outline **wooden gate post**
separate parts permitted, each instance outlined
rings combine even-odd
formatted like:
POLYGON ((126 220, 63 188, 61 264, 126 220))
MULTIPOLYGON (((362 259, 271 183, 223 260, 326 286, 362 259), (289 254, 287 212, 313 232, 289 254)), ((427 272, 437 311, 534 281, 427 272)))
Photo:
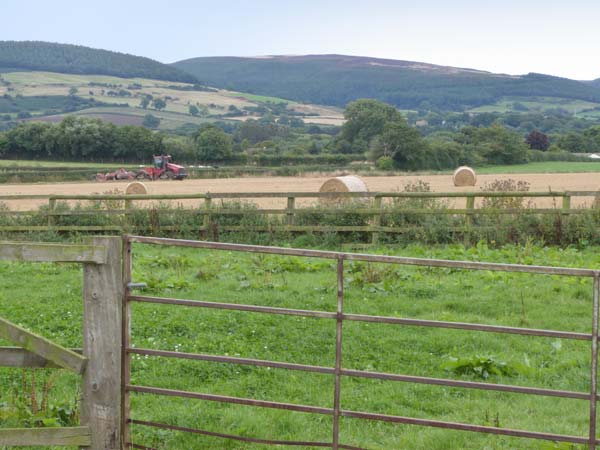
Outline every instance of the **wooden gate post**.
POLYGON ((93 450, 117 450, 121 448, 120 438, 121 364, 122 339, 121 326, 123 293, 122 270, 122 239, 118 237, 99 237, 91 239, 94 245, 107 247, 107 259, 105 264, 85 264, 83 292, 84 303, 83 338, 83 355, 89 359, 83 378, 81 414, 81 424, 90 426, 92 444, 89 448, 93 450))

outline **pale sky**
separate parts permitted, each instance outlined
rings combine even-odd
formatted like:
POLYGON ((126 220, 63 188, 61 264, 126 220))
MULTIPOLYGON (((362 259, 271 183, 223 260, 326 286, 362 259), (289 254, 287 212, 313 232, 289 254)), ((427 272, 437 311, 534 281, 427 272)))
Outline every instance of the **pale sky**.
POLYGON ((168 62, 200 56, 249 56, 275 54, 310 54, 333 53, 409 60, 513 74, 537 72, 577 79, 600 78, 600 0, 410 0, 252 0, 196 1, 174 0, 105 0, 99 1, 77 0, 0 0, 0 40, 40 40, 83 45, 134 54, 168 62))

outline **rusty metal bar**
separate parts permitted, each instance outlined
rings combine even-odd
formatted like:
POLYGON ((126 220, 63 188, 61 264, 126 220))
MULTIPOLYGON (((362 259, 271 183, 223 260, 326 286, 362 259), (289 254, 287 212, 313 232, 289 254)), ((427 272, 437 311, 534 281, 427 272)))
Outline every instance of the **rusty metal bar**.
POLYGON ((514 429, 493 427, 453 422, 399 416, 342 410, 340 414, 344 417, 380 421, 430 427, 483 433, 544 440, 575 443, 576 444, 588 444, 590 440, 586 437, 574 436, 514 429))
POLYGON ((290 309, 275 307, 271 307, 252 305, 224 303, 218 302, 196 301, 168 298, 141 296, 130 296, 127 297, 129 301, 137 302, 163 304, 178 305, 192 307, 199 307, 217 309, 231 310, 253 312, 286 315, 310 317, 332 319, 334 319, 338 316, 333 312, 329 312, 306 310, 290 309))
MULTIPOLYGON (((157 428, 203 435, 246 442, 259 444, 291 446, 316 447, 327 447, 331 448, 331 443, 327 442, 299 441, 274 440, 246 437, 191 428, 172 425, 150 421, 134 420, 129 421, 133 424, 157 428)), ((346 446, 341 448, 353 449, 357 447, 346 446)))
POLYGON ((133 243, 141 243, 159 245, 237 251, 251 253, 275 254, 279 255, 324 258, 329 259, 337 259, 341 256, 346 260, 418 266, 454 268, 476 270, 483 270, 540 274, 547 275, 556 275, 590 277, 594 276, 595 271, 590 269, 582 269, 558 267, 478 262, 445 260, 364 254, 288 248, 280 247, 248 245, 187 240, 127 235, 126 239, 133 243))
POLYGON ((596 450, 596 435, 597 413, 596 409, 597 405, 597 380, 598 376, 597 372, 598 366, 598 328, 600 277, 600 272, 596 272, 594 277, 593 308, 592 328, 591 365, 591 385, 589 398, 590 400, 590 414, 589 437, 589 450, 596 450))
MULTIPOLYGON (((419 326, 426 327, 460 329, 478 331, 513 334, 579 340, 591 340, 593 335, 586 333, 536 329, 455 322, 450 322, 416 319, 381 316, 375 316, 355 314, 343 314, 343 320, 419 326)), ((337 318, 337 313, 309 310, 303 310, 264 306, 188 300, 168 298, 130 295, 128 301, 150 303, 179 305, 191 307, 198 307, 263 313, 333 319, 337 318)))
POLYGON ((523 386, 454 380, 448 379, 406 375, 363 371, 348 369, 342 369, 340 373, 344 376, 376 379, 421 384, 445 386, 463 388, 515 393, 585 400, 589 400, 590 396, 589 393, 581 392, 540 388, 523 386))
POLYGON ((334 403, 333 426, 333 450, 339 450, 339 424, 341 397, 341 380, 342 358, 342 343, 343 321, 344 280, 344 270, 343 257, 340 256, 337 261, 337 303, 336 326, 336 336, 334 382, 334 403))
MULTIPOLYGON (((526 438, 547 440, 580 444, 586 444, 590 442, 588 437, 584 437, 504 428, 426 419, 344 410, 340 410, 340 416, 345 417, 422 426, 501 435, 526 438)), ((303 405, 224 396, 158 388, 128 385, 126 390, 133 392, 198 399, 202 400, 262 407, 328 415, 334 415, 334 409, 303 405)))
POLYGON ((253 399, 191 392, 187 391, 133 385, 126 385, 127 392, 133 392, 177 397, 186 398, 190 398, 208 401, 237 404, 243 405, 286 410, 327 415, 333 415, 333 409, 306 405, 301 405, 289 403, 260 400, 253 399))
MULTIPOLYGON (((256 366, 263 367, 311 372, 333 375, 335 372, 334 368, 327 367, 289 363, 271 361, 236 357, 231 357, 203 354, 182 353, 171 351, 155 350, 140 348, 127 348, 127 353, 160 357, 166 357, 224 363, 256 366)), ((587 399, 590 397, 586 394, 583 394, 583 398, 587 399)))
POLYGON ((375 316, 356 314, 344 314, 344 320, 393 324, 418 326, 425 327, 458 329, 523 335, 580 340, 592 340, 592 335, 585 333, 562 331, 549 330, 525 328, 491 325, 469 323, 457 322, 451 322, 383 316, 375 316))
MULTIPOLYGON (((589 400, 589 394, 585 392, 580 392, 539 388, 523 386, 464 381, 386 373, 355 370, 342 368, 339 373, 343 376, 377 379, 423 384, 507 392, 585 400, 589 400)), ((151 356, 206 361, 224 363, 256 366, 319 373, 331 375, 335 375, 335 369, 330 367, 308 365, 235 357, 175 352, 175 351, 156 350, 141 348, 127 348, 128 353, 151 356)))
MULTIPOLYGON (((585 333, 501 326, 455 322, 449 322, 428 320, 354 314, 343 314, 343 320, 419 326, 426 327, 460 329, 478 331, 512 334, 580 340, 591 340, 593 335, 585 333)), ((128 295, 128 301, 149 303, 166 304, 187 306, 263 313, 272 314, 287 315, 333 319, 337 318, 337 313, 319 311, 290 309, 264 306, 188 300, 168 298, 128 295)))

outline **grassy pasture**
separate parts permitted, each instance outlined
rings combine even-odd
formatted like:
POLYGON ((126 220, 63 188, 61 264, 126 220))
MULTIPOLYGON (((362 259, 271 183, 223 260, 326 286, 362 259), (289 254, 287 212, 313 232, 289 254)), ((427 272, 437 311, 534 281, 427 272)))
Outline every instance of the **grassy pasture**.
MULTIPOLYGON (((477 174, 510 174, 533 173, 588 173, 600 172, 600 162, 593 161, 589 162, 549 161, 545 162, 534 162, 525 164, 476 167, 477 174)), ((0 167, 21 166, 45 168, 46 167, 71 167, 75 168, 106 167, 114 167, 122 165, 118 163, 97 163, 25 160, 6 160, 0 159, 0 167)), ((95 116, 104 114, 118 116, 123 113, 126 117, 129 113, 134 117, 143 117, 143 113, 136 110, 124 108, 90 108, 80 112, 81 115, 95 116)), ((187 116, 184 118, 177 115, 164 113, 156 113, 166 122, 179 125, 186 122, 191 122, 191 117, 187 116)), ((441 174, 453 173, 452 171, 444 171, 440 172, 408 172, 404 174, 411 176, 430 173, 441 174)), ((202 123, 205 119, 196 118, 197 122, 202 123)))
POLYGON ((550 109, 561 108, 573 113, 579 113, 583 111, 590 110, 600 106, 600 104, 581 100, 574 100, 555 97, 509 97, 492 104, 486 105, 471 109, 470 112, 478 113, 491 112, 496 112, 503 113, 515 111, 514 104, 519 103, 531 111, 542 111, 550 109))
POLYGON ((292 101, 286 100, 281 98, 261 95, 244 93, 232 91, 228 93, 228 95, 235 98, 244 98, 252 101, 278 103, 293 103, 292 101))
MULTIPOLYGON (((588 332, 591 326, 592 280, 550 276, 403 267, 346 262, 345 312, 588 332)), ((489 373, 488 382, 584 391, 589 388, 590 345, 586 342, 414 327, 346 322, 344 326, 344 368, 479 381, 486 379, 477 364, 477 356, 490 359, 489 366, 503 373, 489 373), (454 357, 473 364, 463 374, 448 369, 454 357)), ((336 295, 335 268, 331 261, 135 245, 134 250, 134 281, 148 283, 147 295, 318 310, 335 311, 336 295)), ((330 320, 245 313, 137 303, 133 305, 133 343, 135 347, 244 357, 329 366, 334 362, 335 322, 330 320)), ((342 408, 569 434, 585 434, 589 405, 582 401, 349 378, 342 385, 342 408)), ((133 356, 133 380, 135 384, 331 407, 333 396, 332 376, 246 366, 133 356)), ((0 297, 0 315, 69 346, 81 346, 81 267, 70 265, 1 263, 0 272, 4 281, 0 297)), ((133 393, 132 404, 135 418, 248 436, 278 439, 331 440, 331 421, 329 417, 133 393)), ((341 424, 342 443, 376 449, 556 449, 554 443, 344 419, 341 424)), ((470 249, 457 245, 434 247, 411 246, 397 250, 378 248, 378 253, 463 260, 509 262, 595 268, 600 265, 599 248, 542 248, 531 245, 493 249, 481 244, 470 249)), ((135 442, 163 449, 264 449, 268 447, 137 426, 133 427, 135 442)), ((21 371, 0 370, 0 426, 13 426, 22 419, 8 413, 15 392, 22 387, 21 371)), ((76 379, 60 372, 51 390, 50 406, 57 407, 76 399, 76 379)), ((37 378, 42 380, 44 371, 38 371, 37 378)))
POLYGON ((562 161, 547 161, 543 162, 533 162, 525 164, 511 165, 504 165, 481 167, 476 168, 477 174, 509 174, 532 173, 573 173, 600 172, 600 162, 596 161, 584 162, 562 161))

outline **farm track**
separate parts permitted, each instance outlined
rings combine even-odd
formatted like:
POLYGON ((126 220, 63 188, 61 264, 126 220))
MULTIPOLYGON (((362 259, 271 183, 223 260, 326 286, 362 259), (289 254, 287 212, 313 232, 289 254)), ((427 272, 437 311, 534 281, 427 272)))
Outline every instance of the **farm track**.
MULTIPOLYGON (((498 179, 524 180, 530 183, 530 191, 566 190, 595 191, 600 188, 600 173, 579 173, 541 174, 501 174, 479 175, 476 187, 453 187, 451 175, 388 176, 376 177, 363 177, 371 191, 401 191, 406 183, 422 180, 430 184, 432 190, 436 192, 467 192, 480 191, 480 187, 487 182, 498 179)), ((215 179, 197 179, 181 181, 167 181, 145 182, 151 194, 188 194, 212 192, 317 192, 328 176, 308 177, 258 177, 215 179)), ((42 184, 0 184, 0 195, 41 195, 98 194, 116 190, 124 191, 128 181, 117 181, 104 183, 87 182, 42 184)), ((17 201, 5 201, 11 209, 24 210, 34 209, 48 201, 41 199, 30 199, 17 201)), ((285 207, 285 199, 266 199, 253 200, 260 207, 285 207)), ((537 199, 536 205, 542 207, 553 207, 552 199, 537 199)), ((580 206, 586 203, 586 199, 574 198, 571 206, 580 206)), ((199 203, 199 201, 190 200, 178 202, 186 206, 191 206, 199 203)), ((463 203, 463 199, 456 201, 463 203)))

